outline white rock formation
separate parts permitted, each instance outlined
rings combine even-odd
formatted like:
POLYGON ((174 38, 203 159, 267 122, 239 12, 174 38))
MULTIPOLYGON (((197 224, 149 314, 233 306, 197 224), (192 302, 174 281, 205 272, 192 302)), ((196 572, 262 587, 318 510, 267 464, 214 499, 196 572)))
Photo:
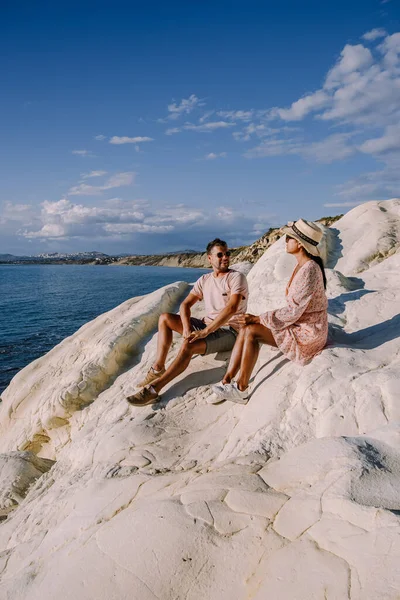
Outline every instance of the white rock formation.
POLYGON ((31 484, 32 484, 53 466, 54 462, 47 459, 40 458, 29 452, 11 452, 7 454, 0 454, 0 479, 1 483, 0 494, 0 518, 4 517, 17 507, 26 495, 31 484))
POLYGON ((244 262, 240 262, 232 264, 231 267, 232 270, 238 271, 246 275, 246 277, 252 268, 253 268, 254 264, 248 261, 242 261, 244 262))
MULTIPOLYGON (((394 600, 400 597, 400 402, 398 386, 400 375, 400 268, 399 237, 400 200, 363 204, 326 230, 325 251, 327 255, 332 338, 328 347, 305 368, 289 363, 277 350, 263 347, 254 374, 251 399, 246 407, 226 402, 215 406, 207 403, 210 383, 221 379, 227 356, 195 357, 186 373, 168 387, 159 405, 139 409, 128 406, 125 399, 155 357, 156 337, 148 337, 161 311, 175 309, 186 285, 169 286, 142 299, 131 300, 92 322, 16 376, 5 393, 0 411, 0 449, 3 461, 26 448, 57 463, 34 482, 25 498, 0 526, 0 597, 12 600, 88 599, 145 600, 324 600, 394 600), (128 361, 131 345, 137 354, 135 365, 128 361)), ((251 310, 256 313, 282 304, 285 284, 294 265, 279 239, 249 273, 251 310)))

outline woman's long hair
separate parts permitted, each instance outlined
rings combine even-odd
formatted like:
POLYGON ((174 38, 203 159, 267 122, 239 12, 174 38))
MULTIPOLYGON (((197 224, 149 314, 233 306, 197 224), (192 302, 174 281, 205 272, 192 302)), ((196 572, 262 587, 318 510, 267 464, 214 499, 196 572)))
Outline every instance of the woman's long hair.
POLYGON ((317 263, 321 270, 323 278, 324 289, 326 289, 327 281, 323 262, 321 257, 319 256, 315 256, 310 253, 303 247, 307 256, 315 262, 317 263))

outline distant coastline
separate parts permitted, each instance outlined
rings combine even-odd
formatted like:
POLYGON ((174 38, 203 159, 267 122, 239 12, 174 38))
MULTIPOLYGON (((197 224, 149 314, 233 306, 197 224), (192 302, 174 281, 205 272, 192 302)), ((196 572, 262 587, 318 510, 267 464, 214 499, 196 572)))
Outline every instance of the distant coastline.
MULTIPOLYGON (((16 256, 9 254, 0 254, 0 265, 99 265, 122 266, 144 266, 198 268, 209 268, 206 252, 184 251, 180 252, 151 255, 118 255, 112 256, 99 252, 89 252, 70 254, 61 254, 55 253, 36 256, 16 256)), ((231 249, 231 260, 232 264, 245 261, 255 263, 273 243, 281 237, 283 228, 270 228, 265 234, 249 246, 244 246, 231 249)), ((344 215, 338 215, 333 217, 323 217, 317 221, 328 227, 344 215)))

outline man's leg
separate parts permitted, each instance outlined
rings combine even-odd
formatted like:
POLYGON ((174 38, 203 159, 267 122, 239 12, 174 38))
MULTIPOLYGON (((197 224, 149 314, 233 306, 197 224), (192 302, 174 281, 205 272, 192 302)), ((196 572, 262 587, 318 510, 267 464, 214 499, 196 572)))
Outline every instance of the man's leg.
POLYGON ((152 384, 153 389, 158 393, 160 392, 162 388, 184 371, 188 366, 193 355, 198 354, 204 354, 206 351, 206 341, 203 339, 190 343, 186 340, 184 340, 177 356, 168 368, 166 372, 152 384))
POLYGON ((163 313, 159 319, 158 328, 157 355, 152 368, 156 371, 160 371, 164 369, 167 356, 172 343, 173 335, 173 331, 182 334, 183 328, 181 319, 179 315, 168 313, 163 313))
POLYGON ((243 328, 244 332, 244 340, 240 370, 240 374, 237 383, 239 390, 244 391, 248 386, 250 378, 258 357, 259 351, 259 342, 276 347, 276 343, 270 330, 264 326, 259 324, 252 325, 249 325, 243 328))

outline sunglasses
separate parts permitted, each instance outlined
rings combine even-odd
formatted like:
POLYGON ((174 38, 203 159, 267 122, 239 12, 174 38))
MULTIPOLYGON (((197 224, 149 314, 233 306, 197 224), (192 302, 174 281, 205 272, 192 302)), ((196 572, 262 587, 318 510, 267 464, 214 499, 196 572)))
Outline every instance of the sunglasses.
POLYGON ((216 253, 215 257, 222 258, 224 256, 229 257, 231 256, 231 252, 229 251, 224 252, 226 253, 220 252, 216 253))
POLYGON ((285 239, 286 244, 289 240, 294 239, 294 238, 288 235, 287 236, 286 234, 285 239))

